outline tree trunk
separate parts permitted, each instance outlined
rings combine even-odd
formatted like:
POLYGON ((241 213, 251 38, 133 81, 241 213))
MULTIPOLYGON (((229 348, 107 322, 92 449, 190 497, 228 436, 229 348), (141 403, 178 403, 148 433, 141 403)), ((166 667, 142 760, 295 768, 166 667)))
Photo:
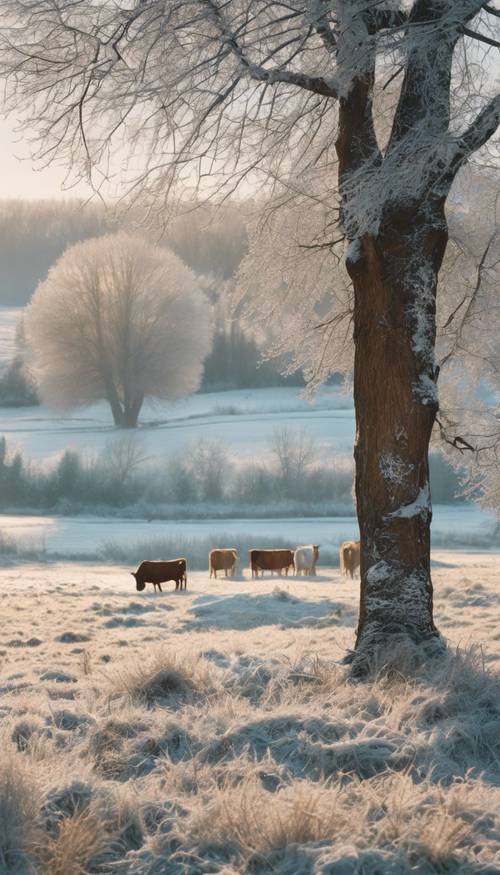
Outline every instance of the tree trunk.
POLYGON ((114 387, 107 385, 107 399, 111 409, 115 426, 119 428, 136 428, 138 423, 138 419, 144 398, 139 396, 126 405, 121 402, 114 387))
POLYGON ((385 217, 377 237, 366 235, 352 245, 346 262, 355 291, 354 325, 355 353, 354 386, 357 432, 355 449, 357 509, 361 542, 361 599, 353 666, 360 672, 366 670, 381 647, 391 650, 397 638, 440 645, 440 638, 433 619, 433 594, 430 567, 430 526, 432 517, 429 484, 428 445, 438 407, 434 358, 435 330, 435 301, 437 278, 448 236, 441 204, 432 219, 415 204, 385 217))
POLYGON ((124 406, 120 424, 120 427, 125 428, 136 428, 138 423, 138 419, 143 400, 142 396, 139 396, 124 406))

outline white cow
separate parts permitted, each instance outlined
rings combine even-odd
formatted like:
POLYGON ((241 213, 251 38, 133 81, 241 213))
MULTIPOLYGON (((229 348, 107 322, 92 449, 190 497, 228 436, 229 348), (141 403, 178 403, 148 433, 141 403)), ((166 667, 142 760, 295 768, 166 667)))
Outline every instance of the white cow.
POLYGON ((298 575, 316 575, 316 563, 319 557, 319 545, 310 545, 306 545, 298 546, 294 553, 294 559, 295 573, 298 575))

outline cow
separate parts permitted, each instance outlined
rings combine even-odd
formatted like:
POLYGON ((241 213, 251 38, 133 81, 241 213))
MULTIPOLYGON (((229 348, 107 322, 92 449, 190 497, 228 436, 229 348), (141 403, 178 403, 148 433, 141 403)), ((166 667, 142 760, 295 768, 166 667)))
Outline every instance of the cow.
POLYGON ((316 575, 316 566, 319 556, 319 545, 310 545, 306 545, 298 546, 294 553, 294 561, 295 573, 298 575, 316 575))
POLYGON ((259 570, 263 573, 265 570, 282 574, 284 569, 286 576, 290 567, 293 569, 294 565, 293 551, 289 549, 270 549, 266 550, 252 549, 249 552, 249 563, 252 574, 252 577, 258 577, 259 570))
POLYGON ((224 571, 226 576, 234 574, 235 567, 238 557, 238 553, 236 549, 232 548, 230 549, 212 549, 209 553, 209 563, 210 579, 212 575, 217 579, 217 571, 224 571))
POLYGON ((136 572, 130 572, 136 581, 136 587, 137 591, 143 591, 147 582, 153 584, 155 593, 157 586, 160 592, 162 592, 161 583, 167 582, 171 580, 175 582, 175 591, 179 590, 186 589, 187 583, 187 562, 185 558, 176 558, 178 559, 167 561, 145 561, 141 562, 136 572))
POLYGON ((360 565, 360 541, 347 541, 342 543, 340 550, 340 566, 342 575, 349 576, 353 579, 356 571, 360 565))

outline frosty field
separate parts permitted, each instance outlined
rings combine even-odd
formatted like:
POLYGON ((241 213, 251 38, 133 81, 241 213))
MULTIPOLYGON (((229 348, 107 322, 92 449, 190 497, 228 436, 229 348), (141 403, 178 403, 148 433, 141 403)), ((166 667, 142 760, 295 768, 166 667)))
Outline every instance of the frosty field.
POLYGON ((209 580, 207 572, 190 573, 187 592, 136 593, 127 567, 89 564, 13 565, 0 571, 3 612, 1 713, 3 755, 0 766, 0 839, 2 872, 79 875, 83 872, 131 875, 175 875, 267 873, 282 875, 402 875, 406 873, 498 873, 500 866, 500 686, 500 635, 497 622, 500 561, 496 554, 434 552, 437 623, 449 642, 449 654, 436 666, 409 670, 412 653, 395 651, 393 667, 370 683, 350 684, 339 660, 353 641, 359 582, 342 579, 338 572, 323 568, 316 579, 267 577, 253 582, 246 571, 233 580, 209 580))
MULTIPOLYGON (((168 539, 174 552, 189 552, 190 547, 198 555, 198 544, 211 542, 212 546, 225 540, 232 541, 247 535, 259 546, 259 539, 275 537, 280 544, 284 540, 291 548, 300 543, 320 543, 324 553, 336 553, 342 540, 359 538, 358 522, 354 516, 336 517, 276 519, 229 519, 168 521, 86 516, 71 517, 14 515, 0 514, 0 530, 4 535, 13 537, 22 547, 32 548, 34 552, 44 553, 48 556, 105 558, 108 546, 121 547, 150 543, 153 550, 147 558, 169 558, 159 546, 168 539)), ((495 527, 495 515, 471 504, 445 506, 436 505, 433 510, 433 537, 438 546, 477 544, 487 543, 495 527)), ((204 550, 201 567, 205 566, 206 550, 204 550)))
MULTIPOLYGON (((135 434, 148 458, 164 458, 169 454, 185 449, 186 445, 200 437, 222 439, 240 459, 258 457, 266 450, 276 426, 286 424, 293 428, 307 427, 307 431, 315 438, 319 446, 350 453, 354 437, 354 424, 352 400, 337 389, 326 390, 312 402, 300 397, 300 390, 295 388, 278 388, 205 393, 179 402, 145 405, 141 417, 141 425, 135 434)), ((69 414, 57 413, 45 407, 6 409, 0 411, 0 433, 4 434, 10 446, 21 449, 29 458, 40 459, 56 457, 68 447, 88 452, 100 450, 118 435, 105 404, 96 404, 89 408, 69 414)))

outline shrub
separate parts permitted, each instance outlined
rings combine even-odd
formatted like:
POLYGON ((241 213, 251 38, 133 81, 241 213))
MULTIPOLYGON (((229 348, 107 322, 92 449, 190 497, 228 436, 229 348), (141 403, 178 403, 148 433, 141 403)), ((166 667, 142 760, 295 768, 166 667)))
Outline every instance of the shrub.
POLYGON ((16 356, 7 369, 0 377, 0 406, 7 407, 17 407, 39 405, 39 400, 35 382, 25 367, 21 356, 16 356))

